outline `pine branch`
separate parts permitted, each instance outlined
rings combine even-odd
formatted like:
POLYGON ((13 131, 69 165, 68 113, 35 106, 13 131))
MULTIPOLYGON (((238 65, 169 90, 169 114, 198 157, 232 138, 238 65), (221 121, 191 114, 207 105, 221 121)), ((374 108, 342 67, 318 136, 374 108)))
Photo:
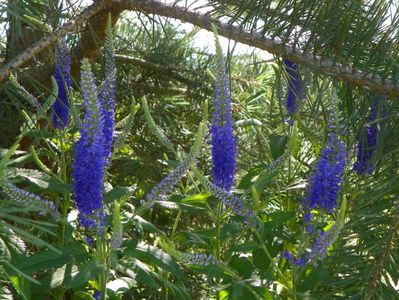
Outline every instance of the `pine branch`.
POLYGON ((187 22, 207 30, 211 31, 212 24, 216 25, 220 35, 231 39, 266 51, 306 66, 316 71, 331 75, 355 85, 369 89, 381 94, 385 94, 393 98, 399 97, 399 87, 390 80, 382 78, 378 75, 366 73, 347 65, 338 64, 331 60, 303 52, 281 42, 267 38, 260 34, 256 33, 251 33, 238 27, 221 22, 204 14, 200 14, 186 10, 182 8, 154 0, 119 0, 109 1, 106 5, 104 0, 99 0, 85 10, 76 18, 72 20, 53 33, 47 36, 26 50, 0 69, 0 81, 6 78, 12 70, 19 67, 29 60, 32 56, 38 53, 64 35, 73 30, 87 20, 97 12, 107 7, 115 9, 140 11, 149 14, 153 14, 176 19, 187 22))
MULTIPOLYGON (((158 75, 160 74, 184 83, 188 84, 192 84, 194 82, 189 77, 179 74, 179 70, 167 67, 145 60, 128 55, 116 54, 115 56, 115 60, 120 63, 125 63, 134 65, 143 69, 151 70, 153 72, 158 75)), ((244 79, 237 76, 232 76, 231 79, 239 84, 244 85, 248 87, 255 86, 261 86, 261 83, 254 80, 253 81, 244 79)), ((201 74, 194 72, 190 70, 189 75, 197 77, 202 75, 201 74)), ((180 89, 176 94, 184 93, 187 91, 180 89)), ((204 77, 201 79, 206 80, 206 78, 204 77)))
POLYGON ((182 8, 168 4, 165 4, 156 0, 115 0, 115 2, 123 5, 125 9, 134 10, 139 10, 148 14, 154 14, 181 20, 192 24, 207 30, 212 31, 212 24, 216 25, 218 30, 218 34, 225 37, 266 51, 306 66, 316 71, 335 76, 352 84, 369 89, 382 94, 386 94, 393 98, 399 97, 399 87, 390 80, 383 79, 377 75, 367 74, 359 70, 347 65, 338 64, 331 60, 300 51, 290 46, 268 38, 256 33, 251 33, 238 27, 221 22, 204 14, 200 14, 186 10, 182 8))
POLYGON ((168 77, 172 78, 184 83, 190 84, 191 80, 185 76, 181 75, 171 68, 156 64, 139 58, 131 57, 133 56, 121 55, 117 54, 116 56, 115 54, 115 59, 117 62, 126 63, 132 64, 140 67, 145 69, 149 69, 154 71, 158 74, 164 75, 168 77))
POLYGON ((63 37, 68 33, 72 31, 85 22, 92 16, 104 8, 106 1, 104 0, 100 0, 94 2, 94 3, 77 16, 68 22, 52 33, 47 35, 42 39, 35 43, 24 51, 11 60, 6 64, 0 68, 0 81, 2 81, 9 76, 12 71, 20 67, 25 63, 30 60, 33 56, 39 53, 46 48, 53 44, 59 39, 63 37))
POLYGON ((172 96, 183 95, 187 93, 187 89, 183 88, 173 87, 156 87, 151 85, 139 84, 140 85, 136 85, 133 89, 137 89, 137 91, 143 95, 144 94, 153 94, 159 96, 172 96))
POLYGON ((397 213, 393 221, 388 234, 386 238, 386 241, 383 248, 381 249, 380 253, 376 259, 375 267, 374 267, 369 286, 366 299, 372 299, 377 287, 381 277, 386 261, 389 257, 389 253, 392 249, 392 245, 395 244, 394 239, 399 229, 399 214, 397 213))
MULTIPOLYGON (((123 10, 118 7, 106 7, 106 8, 98 11, 89 18, 86 25, 82 30, 80 39, 76 46, 71 50, 71 76, 76 80, 78 80, 80 76, 80 63, 83 58, 89 58, 89 60, 94 59, 98 54, 98 50, 104 42, 108 14, 111 14, 112 22, 112 26, 114 26, 123 10)), ((50 82, 50 76, 54 72, 52 64, 47 64, 43 65, 37 66, 28 69, 20 76, 25 85, 30 86, 30 80, 33 78, 40 83, 47 86, 50 82)))

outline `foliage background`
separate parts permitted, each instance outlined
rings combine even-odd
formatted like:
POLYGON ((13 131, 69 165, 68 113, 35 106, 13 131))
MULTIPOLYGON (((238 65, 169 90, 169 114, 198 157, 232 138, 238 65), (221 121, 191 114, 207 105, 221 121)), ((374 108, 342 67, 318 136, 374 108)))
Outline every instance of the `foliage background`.
MULTIPOLYGON (((170 171, 178 164, 179 157, 164 147, 151 132, 141 107, 137 112, 130 132, 115 132, 129 135, 126 143, 115 155, 108 171, 105 187, 106 210, 110 216, 115 199, 121 204, 124 241, 122 248, 108 255, 112 268, 107 286, 110 299, 316 299, 397 299, 395 287, 399 279, 397 268, 399 260, 398 243, 399 216, 398 205, 399 128, 397 96, 384 96, 380 104, 378 118, 379 134, 375 157, 376 171, 370 176, 358 176, 351 170, 356 154, 356 146, 372 101, 383 89, 367 90, 303 64, 299 67, 306 94, 293 128, 285 122, 286 77, 280 56, 266 61, 254 54, 234 55, 233 49, 228 49, 227 56, 238 148, 235 193, 256 212, 260 222, 257 229, 244 226, 241 219, 224 208, 203 188, 194 174, 184 177, 169 199, 143 214, 137 213, 142 198, 170 171), (326 258, 316 266, 301 269, 291 265, 282 257, 284 250, 296 251, 304 241, 302 219, 298 211, 312 167, 326 141, 329 109, 336 110, 345 129, 344 137, 348 148, 347 165, 340 201, 347 200, 345 224, 326 258), (184 263, 175 252, 176 248, 183 253, 204 253, 213 255, 222 262, 216 266, 203 266, 184 263), (171 242, 174 247, 161 247, 163 238, 171 242)), ((47 216, 38 215, 34 208, 21 206, 3 194, 0 207, 1 297, 7 299, 91 299, 98 288, 98 276, 105 268, 96 258, 96 250, 87 246, 82 232, 75 228, 71 172, 74 144, 77 140, 78 122, 76 117, 64 135, 50 127, 50 117, 27 122, 22 110, 33 118, 36 111, 21 91, 8 81, 3 81, 1 88, 0 119, 1 125, 0 142, 2 157, 18 138, 21 145, 11 158, 5 175, 19 186, 48 198, 58 205, 68 203, 64 225, 47 216), (31 145, 52 174, 45 174, 34 160, 31 145), (65 225, 65 236, 61 239, 58 232, 65 225)), ((117 67, 117 122, 127 117, 133 96, 137 102, 146 97, 153 118, 178 151, 188 151, 202 116, 202 105, 206 99, 212 105, 214 56, 208 50, 193 46, 197 30, 185 32, 167 18, 135 12, 122 13, 116 7, 111 10, 115 21, 115 47, 117 67)), ((265 35, 314 55, 353 67, 382 78, 397 87, 398 73, 398 5, 393 1, 321 1, 257 0, 235 1, 212 0, 205 3, 212 17, 265 35)), ((4 65, 44 36, 82 11, 85 5, 79 2, 35 0, 10 0, 0 4, 3 33, 0 43, 0 60, 4 65)), ((103 79, 101 21, 98 17, 98 23, 90 23, 67 35, 67 41, 74 53, 77 67, 73 68, 74 84, 71 98, 80 114, 79 63, 82 53, 91 58, 99 85, 103 79), (84 40, 90 31, 91 40, 84 40)), ((15 72, 21 85, 43 102, 50 94, 53 57, 51 46, 35 56, 15 72)), ((206 175, 211 174, 210 146, 206 143, 199 159, 199 169, 206 175)), ((325 230, 335 221, 337 212, 331 215, 316 211, 319 230, 325 230)), ((189 7, 189 3, 178 1, 177 5, 189 7)), ((111 228, 112 216, 105 221, 111 228)))

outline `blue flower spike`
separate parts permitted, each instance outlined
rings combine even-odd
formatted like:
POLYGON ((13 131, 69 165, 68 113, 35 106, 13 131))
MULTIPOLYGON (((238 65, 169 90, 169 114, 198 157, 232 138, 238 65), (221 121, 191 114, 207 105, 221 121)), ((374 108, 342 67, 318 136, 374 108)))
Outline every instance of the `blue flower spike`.
POLYGON ((216 71, 215 94, 214 110, 211 128, 212 159, 213 165, 212 174, 213 172, 213 182, 219 187, 229 192, 230 192, 234 183, 234 179, 236 160, 236 139, 233 133, 230 89, 230 85, 226 70, 225 61, 220 44, 215 32, 216 56, 216 71))
POLYGON ((97 88, 94 83, 94 79, 88 59, 82 60, 81 81, 81 87, 83 99, 83 105, 85 110, 84 119, 80 132, 80 138, 76 145, 75 152, 75 159, 73 176, 74 180, 75 201, 80 214, 81 224, 87 229, 99 228, 103 217, 103 182, 105 162, 103 147, 103 120, 101 116, 100 103, 97 97, 97 88))
POLYGON ((58 93, 57 98, 52 107, 52 112, 53 124, 54 128, 63 129, 68 125, 69 121, 69 111, 70 105, 68 99, 68 95, 71 85, 71 77, 70 73, 71 69, 71 62, 70 51, 65 42, 61 42, 56 46, 55 53, 55 58, 56 62, 55 66, 54 77, 57 83, 58 87, 58 93))

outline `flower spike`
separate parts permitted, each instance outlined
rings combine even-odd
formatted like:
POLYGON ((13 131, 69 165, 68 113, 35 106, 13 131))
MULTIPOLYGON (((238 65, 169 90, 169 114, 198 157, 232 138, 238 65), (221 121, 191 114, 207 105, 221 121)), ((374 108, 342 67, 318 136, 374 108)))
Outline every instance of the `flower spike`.
POLYGON ((284 60, 283 62, 285 70, 287 74, 287 89, 286 104, 285 102, 287 117, 288 119, 297 113, 299 106, 299 100, 302 96, 302 84, 298 69, 298 65, 290 60, 284 60))
POLYGON ((68 95, 71 85, 71 77, 70 73, 71 69, 71 61, 70 52, 65 42, 60 42, 57 46, 55 50, 56 65, 55 66, 54 77, 57 83, 58 87, 58 96, 52 107, 53 109, 53 127, 58 128, 64 129, 68 124, 69 111, 70 105, 68 99, 68 95))
POLYGON ((335 132, 330 132, 326 146, 321 152, 321 156, 319 158, 313 175, 310 179, 307 190, 307 196, 304 203, 309 209, 320 208, 330 213, 332 212, 336 205, 338 195, 341 189, 341 185, 344 173, 345 165, 346 147, 343 141, 341 141, 335 132))
POLYGON ((94 79, 88 59, 82 60, 81 81, 81 87, 85 111, 84 119, 80 133, 80 138, 76 145, 74 171, 73 175, 74 181, 75 201, 80 214, 82 226, 91 229, 101 226, 99 222, 103 216, 102 208, 103 204, 103 182, 105 161, 103 149, 103 121, 101 117, 100 106, 97 96, 97 89, 94 83, 94 79))
POLYGON ((216 55, 216 71, 215 94, 215 99, 213 116, 211 128, 211 134, 213 170, 212 170, 214 183, 219 187, 229 192, 233 186, 236 161, 236 139, 233 133, 231 104, 230 87, 229 79, 227 75, 226 69, 221 47, 215 31, 216 55))
POLYGON ((104 44, 104 69, 105 77, 101 93, 100 98, 101 111, 104 123, 103 129, 104 141, 104 156, 107 160, 110 158, 114 141, 113 140, 113 136, 115 119, 114 115, 115 111, 116 83, 116 71, 114 55, 113 35, 112 28, 111 18, 109 15, 108 19, 106 32, 106 36, 104 44))
MULTIPOLYGON (((361 135, 360 133, 359 141, 357 147, 357 159, 353 166, 353 170, 360 175, 372 174, 374 170, 374 163, 372 160, 373 155, 377 142, 378 127, 376 123, 371 124, 365 124, 363 130, 361 135)), ((368 118, 368 122, 374 122, 377 116, 377 112, 378 108, 379 100, 377 97, 373 102, 370 110, 368 118)))

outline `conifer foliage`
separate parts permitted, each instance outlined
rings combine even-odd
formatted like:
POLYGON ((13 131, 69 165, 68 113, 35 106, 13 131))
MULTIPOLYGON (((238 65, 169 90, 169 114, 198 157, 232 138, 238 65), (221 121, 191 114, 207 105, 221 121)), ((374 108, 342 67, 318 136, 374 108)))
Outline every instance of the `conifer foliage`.
POLYGON ((0 299, 179 299, 290 299, 398 299, 399 265, 399 66, 399 5, 394 1, 372 1, 254 0, 161 1, 120 0, 96 1, 88 6, 82 1, 9 0, 0 5, 0 73, 0 199, 0 299), (195 29, 188 31, 172 18, 209 30, 211 43, 207 45, 203 33, 195 29), (240 42, 271 52, 242 52, 240 42))

